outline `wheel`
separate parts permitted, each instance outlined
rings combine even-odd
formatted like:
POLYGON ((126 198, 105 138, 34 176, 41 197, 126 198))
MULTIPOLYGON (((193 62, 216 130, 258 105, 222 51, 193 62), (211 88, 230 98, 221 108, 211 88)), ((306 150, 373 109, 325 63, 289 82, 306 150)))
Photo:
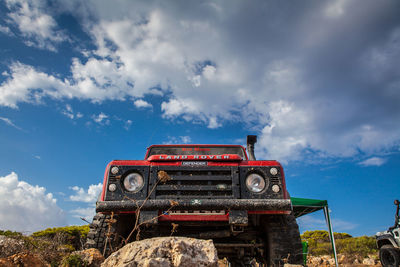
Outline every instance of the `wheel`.
POLYGON ((379 254, 380 260, 383 267, 395 267, 399 266, 400 263, 400 259, 399 250, 395 248, 391 245, 383 245, 380 249, 379 254))
POLYGON ((293 214, 287 215, 280 215, 266 216, 262 218, 262 224, 266 238, 265 250, 266 252, 266 261, 268 266, 283 266, 285 263, 303 265, 303 256, 302 247, 299 230, 296 220, 293 214))
POLYGON ((105 256, 103 257, 108 257, 111 253, 117 249, 121 242, 120 243, 121 238, 119 236, 117 232, 117 224, 118 218, 115 216, 98 213, 94 217, 92 223, 88 226, 90 227, 85 246, 87 248, 97 248, 105 256))

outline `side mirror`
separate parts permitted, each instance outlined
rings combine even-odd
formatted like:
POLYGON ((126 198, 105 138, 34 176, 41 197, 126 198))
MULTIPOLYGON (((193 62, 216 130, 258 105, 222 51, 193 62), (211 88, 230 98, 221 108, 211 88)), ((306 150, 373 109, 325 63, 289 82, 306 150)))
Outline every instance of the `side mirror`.
POLYGON ((397 200, 394 200, 394 203, 395 205, 399 205, 400 204, 399 200, 395 199, 397 200))

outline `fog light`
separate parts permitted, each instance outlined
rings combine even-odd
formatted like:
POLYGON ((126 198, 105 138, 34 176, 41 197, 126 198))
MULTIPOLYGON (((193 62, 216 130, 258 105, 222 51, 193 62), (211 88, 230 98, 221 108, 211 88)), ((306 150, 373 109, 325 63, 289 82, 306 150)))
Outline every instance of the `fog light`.
POLYGON ((278 193, 280 191, 280 187, 277 185, 273 185, 272 187, 272 191, 276 193, 278 193))
POLYGON ((115 191, 117 187, 116 184, 110 184, 108 188, 110 190, 108 191, 114 192, 115 191))
POLYGON ((112 166, 111 173, 115 175, 116 174, 119 172, 119 168, 115 166, 113 168, 112 166))
POLYGON ((270 169, 271 176, 272 175, 277 175, 278 173, 278 172, 277 168, 274 167, 270 169))

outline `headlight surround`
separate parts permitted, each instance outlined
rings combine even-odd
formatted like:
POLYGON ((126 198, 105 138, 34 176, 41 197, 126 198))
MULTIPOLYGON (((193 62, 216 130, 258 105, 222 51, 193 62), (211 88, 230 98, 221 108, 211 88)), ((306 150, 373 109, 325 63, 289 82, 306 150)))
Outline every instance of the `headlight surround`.
POLYGON ((265 189, 266 185, 265 179, 260 175, 256 173, 252 173, 248 175, 246 179, 246 185, 247 187, 251 192, 258 193, 262 192, 265 189))
POLYGON ((137 192, 141 190, 143 188, 144 184, 144 180, 142 176, 138 173, 129 173, 124 179, 123 184, 126 190, 130 192, 137 192))

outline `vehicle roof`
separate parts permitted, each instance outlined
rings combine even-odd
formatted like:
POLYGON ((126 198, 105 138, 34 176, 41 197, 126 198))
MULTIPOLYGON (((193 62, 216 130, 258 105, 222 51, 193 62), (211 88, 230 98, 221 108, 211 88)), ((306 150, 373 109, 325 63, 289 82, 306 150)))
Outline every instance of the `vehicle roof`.
POLYGON ((154 147, 201 147, 238 147, 243 148, 246 159, 248 159, 246 148, 241 145, 223 144, 156 144, 148 147, 146 153, 145 158, 147 158, 148 154, 150 149, 154 147))

